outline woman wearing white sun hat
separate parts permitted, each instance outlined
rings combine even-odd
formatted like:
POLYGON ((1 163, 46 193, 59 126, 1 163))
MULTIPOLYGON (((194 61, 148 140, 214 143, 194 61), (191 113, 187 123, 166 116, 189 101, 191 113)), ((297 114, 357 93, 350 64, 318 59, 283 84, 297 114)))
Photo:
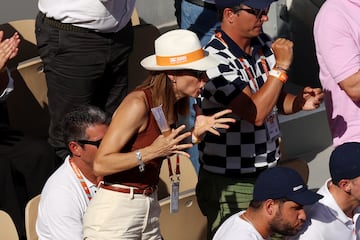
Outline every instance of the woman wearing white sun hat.
POLYGON ((192 132, 182 132, 186 126, 176 126, 177 114, 186 114, 189 109, 188 97, 198 97, 203 87, 208 79, 205 71, 216 66, 219 62, 203 50, 197 36, 191 31, 178 29, 167 32, 155 40, 155 54, 142 60, 141 65, 150 72, 149 77, 124 99, 114 114, 109 128, 100 145, 94 164, 94 170, 97 175, 104 176, 104 180, 99 190, 90 203, 84 217, 84 238, 92 239, 161 239, 159 223, 160 208, 157 199, 156 186, 159 180, 159 173, 162 162, 165 157, 174 154, 181 154, 190 157, 184 150, 193 145, 189 143, 181 143, 186 138, 191 136, 195 145, 206 131, 219 135, 218 128, 229 128, 228 124, 235 121, 231 118, 221 118, 232 111, 227 109, 210 116, 198 115, 192 132), (166 135, 158 126, 151 109, 159 106, 163 110, 165 118, 164 126, 170 126, 166 135))

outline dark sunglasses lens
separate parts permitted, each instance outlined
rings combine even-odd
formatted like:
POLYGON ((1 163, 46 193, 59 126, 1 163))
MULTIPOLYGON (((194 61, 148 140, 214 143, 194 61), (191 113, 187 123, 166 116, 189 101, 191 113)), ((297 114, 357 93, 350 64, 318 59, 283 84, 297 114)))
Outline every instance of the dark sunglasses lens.
POLYGON ((205 72, 204 71, 190 70, 191 71, 187 71, 187 75, 188 74, 195 77, 195 78, 199 79, 203 78, 205 72))
POLYGON ((99 147, 99 146, 101 143, 102 139, 96 141, 84 140, 79 140, 76 142, 83 144, 89 144, 94 146, 99 147))
POLYGON ((207 78, 206 72, 204 71, 198 71, 196 76, 198 80, 202 80, 206 78, 207 78))

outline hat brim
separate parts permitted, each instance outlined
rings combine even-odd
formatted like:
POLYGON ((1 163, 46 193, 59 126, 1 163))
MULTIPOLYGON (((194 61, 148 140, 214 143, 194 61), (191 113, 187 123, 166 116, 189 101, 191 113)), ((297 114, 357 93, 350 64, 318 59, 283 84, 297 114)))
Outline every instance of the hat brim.
POLYGON ((278 1, 276 0, 265 0, 259 1, 249 0, 245 0, 243 3, 243 4, 248 6, 252 8, 260 9, 264 9, 269 7, 272 3, 273 2, 278 1))
POLYGON ((297 192, 289 196, 287 196, 288 199, 293 201, 301 205, 311 205, 313 204, 322 198, 323 198, 323 196, 314 192, 310 190, 306 189, 306 190, 299 192, 297 192))
POLYGON ((191 69, 201 71, 205 71, 207 70, 215 67, 220 63, 218 59, 212 55, 209 55, 207 51, 204 51, 205 57, 200 60, 192 62, 185 64, 181 64, 169 66, 162 66, 157 64, 156 59, 156 55, 152 55, 147 57, 143 59, 140 63, 145 69, 152 71, 157 71, 174 70, 191 69))

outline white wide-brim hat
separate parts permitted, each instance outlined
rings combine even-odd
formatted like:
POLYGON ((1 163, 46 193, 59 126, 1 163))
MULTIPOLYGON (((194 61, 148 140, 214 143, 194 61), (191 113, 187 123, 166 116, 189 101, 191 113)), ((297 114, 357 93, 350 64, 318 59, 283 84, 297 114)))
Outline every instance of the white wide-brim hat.
POLYGON ((189 69, 204 71, 216 67, 220 62, 213 56, 208 54, 208 52, 202 49, 201 44, 196 34, 191 31, 182 29, 175 29, 177 30, 172 30, 163 34, 155 40, 155 54, 145 58, 141 61, 141 65, 146 69, 152 71, 174 70, 189 69))

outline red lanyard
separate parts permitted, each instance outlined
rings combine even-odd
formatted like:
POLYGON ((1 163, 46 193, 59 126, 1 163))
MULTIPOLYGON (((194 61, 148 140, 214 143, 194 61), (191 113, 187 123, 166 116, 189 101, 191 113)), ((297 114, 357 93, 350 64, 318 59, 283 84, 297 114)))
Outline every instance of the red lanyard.
POLYGON ((259 53, 261 62, 264 72, 265 70, 266 76, 268 76, 269 70, 269 69, 264 56, 262 51, 260 48, 259 53))
MULTIPOLYGON (((241 62, 245 70, 253 85, 256 91, 257 90, 258 92, 259 88, 259 87, 254 75, 252 72, 251 68, 250 68, 248 63, 244 58, 240 58, 240 62, 241 62)), ((266 76, 268 76, 269 69, 267 65, 266 60, 261 49, 260 48, 259 53, 261 62, 264 72, 265 70, 266 76)), ((217 38, 226 45, 227 45, 225 41, 222 37, 222 36, 221 32, 216 32, 215 35, 216 39, 217 38)))
MULTIPOLYGON (((254 86, 255 89, 258 90, 259 90, 258 84, 257 83, 255 79, 253 74, 252 74, 251 70, 248 65, 245 61, 244 58, 240 58, 240 61, 244 67, 246 72, 248 76, 252 82, 254 86)), ((216 32, 215 35, 216 39, 217 38, 227 46, 226 42, 225 41, 222 37, 222 36, 221 32, 216 32)))
POLYGON ((85 181, 81 173, 79 168, 76 165, 70 157, 69 161, 71 166, 79 181, 89 200, 93 199, 92 198, 92 196, 88 187, 87 186, 85 181))
MULTIPOLYGON (((180 163, 179 154, 176 154, 176 167, 175 172, 178 182, 180 179, 180 163)), ((172 182, 174 179, 171 160, 170 157, 167 157, 168 166, 169 172, 169 177, 172 182)))
POLYGON ((223 40, 221 32, 216 32, 215 35, 216 39, 217 38, 227 46, 228 46, 224 39, 223 40))
POLYGON ((248 76, 253 84, 255 89, 258 91, 259 89, 259 87, 255 78, 247 62, 247 61, 244 60, 244 58, 240 58, 240 61, 244 67, 245 70, 248 76))

